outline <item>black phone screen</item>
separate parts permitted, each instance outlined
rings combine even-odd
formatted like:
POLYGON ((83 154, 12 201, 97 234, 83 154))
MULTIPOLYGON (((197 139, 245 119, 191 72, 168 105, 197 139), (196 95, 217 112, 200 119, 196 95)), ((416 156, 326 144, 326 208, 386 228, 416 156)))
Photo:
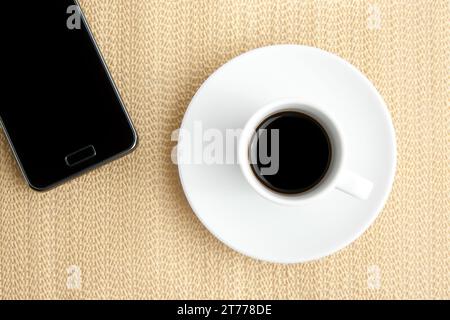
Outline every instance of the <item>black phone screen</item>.
POLYGON ((83 171, 133 149, 136 144, 136 134, 99 52, 82 17, 73 11, 75 0, 47 0, 45 1, 8 1, 2 4, 2 16, 0 20, 3 57, 1 61, 2 92, 2 101, 0 105, 0 117, 16 156, 30 185, 37 189, 45 189, 83 171))

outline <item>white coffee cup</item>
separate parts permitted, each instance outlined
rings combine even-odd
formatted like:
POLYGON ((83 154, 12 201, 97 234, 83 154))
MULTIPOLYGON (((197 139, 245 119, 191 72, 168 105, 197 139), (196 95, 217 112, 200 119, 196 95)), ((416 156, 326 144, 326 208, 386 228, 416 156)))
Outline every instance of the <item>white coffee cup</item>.
POLYGON ((285 205, 298 205, 325 195, 334 189, 337 189, 350 195, 358 199, 364 200, 369 198, 373 188, 373 183, 369 180, 361 176, 347 168, 345 159, 347 155, 351 151, 346 148, 342 132, 338 127, 335 121, 320 108, 309 102, 303 101, 300 99, 284 99, 270 103, 253 114, 246 124, 240 136, 238 147, 238 158, 241 170, 245 178, 253 189, 262 196, 274 202, 285 205), (327 173, 317 185, 311 189, 299 194, 283 194, 272 190, 265 186, 256 176, 251 168, 250 153, 250 145, 256 130, 263 121, 272 115, 283 111, 296 111, 307 115, 313 118, 320 123, 326 131, 330 140, 332 151, 332 158, 327 173))

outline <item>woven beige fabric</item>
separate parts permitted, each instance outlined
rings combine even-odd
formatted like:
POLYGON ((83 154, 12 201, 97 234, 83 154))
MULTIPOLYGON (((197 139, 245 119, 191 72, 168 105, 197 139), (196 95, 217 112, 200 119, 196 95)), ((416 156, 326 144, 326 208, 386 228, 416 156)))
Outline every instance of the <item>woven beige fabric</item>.
POLYGON ((82 5, 140 135, 140 146, 135 153, 48 193, 35 193, 26 187, 4 137, 0 133, 0 298, 176 298, 361 298, 450 298, 450 190, 449 153, 450 95, 449 84, 450 5, 448 1, 328 0, 314 1, 282 0, 83 0, 82 5), (392 115, 398 139, 398 170, 392 194, 384 210, 371 228, 353 244, 335 255, 313 263, 285 266, 254 261, 230 250, 213 237, 196 218, 186 201, 178 179, 177 168, 170 162, 171 132, 179 126, 190 99, 210 73, 231 58, 252 48, 279 43, 290 43, 311 45, 336 53, 354 64, 371 79, 386 101, 392 115))

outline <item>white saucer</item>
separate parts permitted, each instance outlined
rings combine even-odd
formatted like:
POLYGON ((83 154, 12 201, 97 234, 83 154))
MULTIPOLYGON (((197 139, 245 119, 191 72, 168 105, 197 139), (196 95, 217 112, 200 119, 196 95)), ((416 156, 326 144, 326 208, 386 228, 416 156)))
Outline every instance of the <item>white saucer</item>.
MULTIPOLYGON (((270 102, 287 97, 301 97, 308 101, 315 101, 317 105, 326 106, 343 131, 349 152, 346 166, 375 183, 369 200, 359 200, 337 190, 332 190, 325 198, 295 207, 275 204, 257 194, 243 177, 238 164, 230 165, 184 164, 179 162, 179 172, 183 188, 190 205, 203 224, 221 241, 236 251, 256 259, 281 263, 294 263, 310 261, 329 255, 347 246, 361 235, 373 222, 385 204, 392 186, 396 167, 396 148, 394 131, 391 119, 384 101, 369 80, 349 63, 334 55, 316 48, 292 45, 283 45, 262 48, 251 51, 232 60, 216 71, 200 88, 190 104, 183 121, 181 130, 193 131, 195 121, 201 121, 203 129, 218 128, 223 132, 227 129, 242 128, 253 113, 270 102)), ((181 140, 178 145, 179 149, 191 147, 181 140)))

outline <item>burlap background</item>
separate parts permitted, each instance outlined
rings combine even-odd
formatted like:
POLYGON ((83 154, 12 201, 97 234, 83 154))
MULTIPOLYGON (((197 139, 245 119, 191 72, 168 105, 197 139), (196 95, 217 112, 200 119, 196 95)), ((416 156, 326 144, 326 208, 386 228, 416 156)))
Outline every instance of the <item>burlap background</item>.
POLYGON ((448 1, 386 1, 328 0, 316 1, 282 0, 83 0, 82 5, 141 137, 140 148, 133 154, 48 193, 40 194, 28 189, 21 177, 2 133, 0 141, 0 298, 363 298, 450 298, 450 249, 449 98, 449 36, 450 6, 448 1), (385 209, 370 230, 347 249, 321 261, 300 265, 282 266, 253 261, 228 249, 206 231, 188 206, 180 186, 176 168, 170 161, 170 133, 179 126, 184 112, 195 91, 211 72, 231 58, 250 49, 275 43, 294 43, 315 46, 336 53, 354 64, 372 80, 387 102, 393 118, 398 138, 398 170, 393 191, 385 209), (81 271, 81 289, 70 289, 70 277, 67 270, 73 264, 81 271))

